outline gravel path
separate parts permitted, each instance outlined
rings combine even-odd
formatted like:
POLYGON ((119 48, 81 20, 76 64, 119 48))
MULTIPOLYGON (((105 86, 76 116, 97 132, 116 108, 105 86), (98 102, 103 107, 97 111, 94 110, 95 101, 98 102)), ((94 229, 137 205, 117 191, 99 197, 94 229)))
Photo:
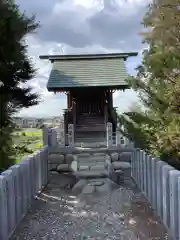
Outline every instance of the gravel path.
POLYGON ((124 184, 119 186, 113 183, 108 179, 98 180, 100 182, 96 189, 85 180, 77 181, 73 176, 54 173, 52 173, 50 177, 50 181, 48 185, 33 203, 32 207, 10 240, 62 240, 81 240, 85 239, 108 240, 112 239, 115 240, 156 240, 171 239, 166 232, 165 228, 154 214, 148 203, 130 179, 125 180, 124 184))

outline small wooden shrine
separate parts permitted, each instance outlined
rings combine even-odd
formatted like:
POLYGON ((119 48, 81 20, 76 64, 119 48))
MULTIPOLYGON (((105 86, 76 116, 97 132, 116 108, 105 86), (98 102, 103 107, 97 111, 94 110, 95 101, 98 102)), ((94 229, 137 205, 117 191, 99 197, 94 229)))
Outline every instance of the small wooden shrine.
POLYGON ((67 109, 64 110, 64 121, 66 134, 68 130, 68 124, 73 124, 74 129, 75 141, 81 141, 86 139, 95 138, 103 139, 106 135, 106 123, 111 121, 114 133, 116 131, 117 121, 117 115, 116 110, 113 106, 113 92, 116 90, 124 90, 130 87, 126 81, 128 76, 125 65, 126 59, 131 56, 137 56, 137 53, 114 53, 112 54, 99 54, 77 55, 56 55, 40 56, 40 59, 49 59, 53 65, 47 85, 48 91, 56 92, 65 92, 67 96, 67 109))

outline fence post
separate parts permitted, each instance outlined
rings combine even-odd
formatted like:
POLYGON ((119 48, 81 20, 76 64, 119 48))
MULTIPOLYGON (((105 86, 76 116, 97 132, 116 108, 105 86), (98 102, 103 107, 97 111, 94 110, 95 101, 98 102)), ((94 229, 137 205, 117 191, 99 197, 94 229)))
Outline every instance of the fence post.
POLYGON ((42 131, 43 135, 43 145, 46 146, 44 145, 49 145, 48 139, 49 129, 45 126, 42 131))
POLYGON ((19 163, 20 169, 20 174, 21 190, 21 202, 22 210, 22 214, 21 218, 23 218, 25 216, 28 204, 28 185, 27 176, 28 178, 27 171, 27 163, 23 162, 25 161, 23 160, 19 163))
POLYGON ((113 142, 112 135, 112 124, 113 123, 109 122, 108 121, 106 129, 107 139, 107 148, 112 147, 113 142))
POLYGON ((61 123, 60 128, 60 142, 62 146, 65 146, 65 128, 64 123, 61 123))
POLYGON ((168 164, 164 163, 166 162, 161 161, 157 161, 156 166, 157 184, 156 182, 157 199, 157 212, 158 216, 162 218, 163 216, 163 209, 162 202, 163 202, 162 198, 163 194, 162 189, 162 167, 168 164))
POLYGON ((163 219, 162 217, 163 222, 168 229, 170 225, 170 190, 169 181, 170 171, 174 170, 174 168, 167 164, 162 167, 162 189, 163 197, 162 201, 163 211, 163 219))
POLYGON ((46 153, 46 148, 42 148, 44 149, 40 149, 40 153, 41 167, 41 190, 43 186, 44 187, 46 183, 45 178, 46 178, 45 174, 46 176, 46 160, 47 160, 45 155, 46 153))
POLYGON ((21 190, 20 173, 20 166, 18 165, 14 165, 10 167, 10 171, 11 169, 14 173, 15 179, 15 210, 16 212, 15 217, 16 225, 17 227, 21 220, 21 218, 22 207, 21 204, 22 204, 21 199, 21 190))
POLYGON ((177 190, 178 194, 178 199, 177 197, 178 203, 178 212, 177 210, 178 218, 178 235, 180 239, 180 179, 178 176, 178 192, 177 190))
POLYGON ((135 154, 136 150, 135 148, 132 152, 131 159, 131 176, 134 180, 134 174, 135 176, 134 172, 135 173, 134 167, 135 163, 135 154))
POLYGON ((140 169, 139 171, 140 164, 140 160, 139 162, 140 158, 140 149, 137 149, 136 165, 136 179, 138 187, 140 188, 140 169))
POLYGON ((8 227, 8 213, 7 211, 8 207, 8 203, 7 186, 7 181, 4 176, 0 175, 0 239, 3 240, 7 240, 9 236, 8 227))
POLYGON ((152 158, 151 160, 152 162, 152 166, 151 164, 152 170, 151 174, 152 182, 152 205, 155 210, 157 207, 157 188, 156 190, 157 186, 156 184, 157 180, 156 170, 156 166, 158 159, 156 158, 152 158))
POLYGON ((48 181, 48 176, 49 178, 48 173, 48 161, 49 151, 48 146, 45 146, 44 151, 44 158, 45 170, 44 181, 44 185, 46 185, 48 181))
POLYGON ((14 182, 14 178, 12 170, 7 170, 3 172, 2 173, 2 177, 3 175, 6 179, 6 183, 7 187, 6 186, 7 192, 7 204, 8 222, 8 235, 10 236, 14 230, 15 226, 15 195, 15 191, 14 186, 15 186, 14 182))
POLYGON ((36 151, 35 155, 36 167, 37 181, 36 185, 37 183, 37 188, 36 193, 38 193, 41 189, 42 184, 41 183, 41 170, 42 172, 41 165, 41 159, 40 150, 36 151))
POLYGON ((116 146, 119 147, 120 147, 121 143, 121 135, 120 131, 116 131, 116 146))
POLYGON ((144 194, 147 198, 147 194, 148 190, 147 191, 148 187, 148 183, 147 170, 147 154, 145 151, 143 154, 143 158, 144 172, 144 180, 143 178, 144 184, 144 194))
POLYGON ((35 192, 35 196, 34 194, 35 197, 38 192, 38 165, 37 152, 36 152, 32 155, 34 155, 34 166, 35 180, 35 190, 34 188, 35 192))
POLYGON ((52 129, 51 143, 51 146, 56 146, 57 144, 57 133, 56 129, 52 129))
POLYGON ((140 150, 140 157, 139 155, 140 159, 140 187, 141 191, 143 191, 143 187, 144 181, 143 183, 144 177, 144 172, 143 157, 144 151, 142 150, 140 150))
POLYGON ((138 166, 139 152, 141 150, 137 149, 136 148, 135 162, 135 167, 134 165, 135 173, 135 179, 138 184, 138 166))
POLYGON ((147 197, 150 202, 152 202, 152 156, 148 154, 147 159, 147 176, 148 184, 147 193, 147 197))
POLYGON ((180 177, 180 171, 176 170, 174 170, 169 172, 169 176, 170 192, 170 229, 172 234, 175 240, 176 239, 180 239, 179 232, 179 226, 178 219, 179 217, 177 213, 178 213, 178 181, 178 177, 180 177))
POLYGON ((69 147, 74 147, 74 128, 73 124, 68 124, 68 143, 69 147))
POLYGON ((35 192, 35 178, 34 165, 35 165, 34 161, 34 157, 35 156, 31 155, 29 157, 28 155, 30 167, 30 182, 31 180, 30 187, 31 187, 30 190, 30 199, 32 200, 34 198, 35 192))

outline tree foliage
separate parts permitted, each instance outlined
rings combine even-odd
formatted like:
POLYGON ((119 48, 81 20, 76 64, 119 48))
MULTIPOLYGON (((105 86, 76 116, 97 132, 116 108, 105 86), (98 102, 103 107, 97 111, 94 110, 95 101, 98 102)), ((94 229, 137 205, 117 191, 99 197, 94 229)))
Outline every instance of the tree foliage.
POLYGON ((23 13, 21 13, 18 7, 13 0, 1 0, 0 3, 0 49, 0 135, 0 168, 4 169, 13 163, 13 159, 10 154, 12 149, 11 145, 11 134, 14 128, 15 127, 13 123, 12 116, 22 108, 25 107, 29 107, 37 104, 39 100, 39 96, 36 94, 31 92, 31 88, 27 86, 27 82, 32 79, 35 75, 35 70, 32 63, 27 54, 27 47, 25 38, 28 34, 32 33, 37 29, 38 25, 35 21, 35 16, 28 17, 23 13))
POLYGON ((155 4, 150 5, 146 14, 143 20, 143 24, 146 30, 142 35, 144 40, 143 42, 149 47, 143 53, 142 64, 137 69, 137 73, 135 77, 130 77, 129 82, 133 89, 138 93, 140 100, 143 105, 143 109, 140 114, 132 111, 129 113, 124 113, 120 118, 121 123, 125 126, 125 134, 131 137, 135 142, 137 147, 142 148, 154 155, 159 156, 166 161, 177 167, 180 167, 180 84, 180 72, 179 68, 180 64, 180 33, 179 29, 180 25, 180 7, 179 9, 180 0, 162 0, 155 4))

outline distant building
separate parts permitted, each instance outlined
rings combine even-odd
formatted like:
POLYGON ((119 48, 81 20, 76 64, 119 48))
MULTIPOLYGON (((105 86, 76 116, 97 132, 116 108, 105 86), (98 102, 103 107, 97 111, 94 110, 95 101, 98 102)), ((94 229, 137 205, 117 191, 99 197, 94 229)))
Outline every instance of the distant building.
POLYGON ((15 117, 14 120, 15 124, 21 128, 39 128, 43 125, 45 125, 51 127, 60 127, 60 126, 63 122, 63 118, 61 117, 42 118, 36 118, 30 117, 32 118, 15 117))
POLYGON ((14 120, 15 124, 21 128, 36 128, 38 123, 38 119, 36 118, 29 118, 15 117, 14 120))

